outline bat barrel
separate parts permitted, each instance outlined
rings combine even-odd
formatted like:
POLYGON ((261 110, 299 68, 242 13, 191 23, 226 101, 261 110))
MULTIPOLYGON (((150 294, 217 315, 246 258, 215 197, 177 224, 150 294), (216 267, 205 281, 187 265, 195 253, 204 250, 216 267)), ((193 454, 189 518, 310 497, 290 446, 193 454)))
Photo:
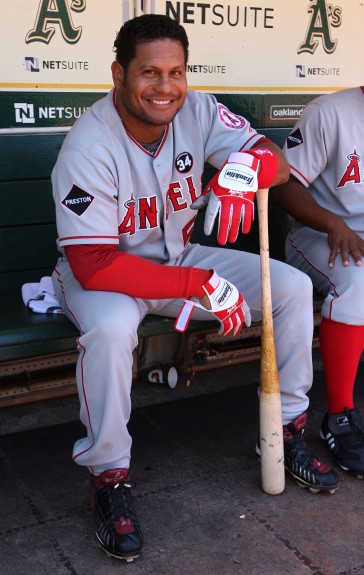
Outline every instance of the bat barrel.
POLYGON ((284 453, 283 449, 282 422, 280 403, 280 397, 275 394, 267 394, 261 391, 260 396, 260 449, 261 469, 262 487, 264 492, 270 495, 277 495, 283 492, 285 487, 284 453))

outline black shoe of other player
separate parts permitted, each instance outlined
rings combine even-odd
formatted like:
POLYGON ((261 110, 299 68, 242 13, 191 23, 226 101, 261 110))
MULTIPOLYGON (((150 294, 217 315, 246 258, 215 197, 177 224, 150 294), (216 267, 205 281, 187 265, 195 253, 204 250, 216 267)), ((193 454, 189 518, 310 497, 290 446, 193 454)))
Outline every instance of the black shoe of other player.
MULTIPOLYGON (((288 424, 283 426, 284 452, 285 468, 294 478, 300 487, 307 488, 314 493, 321 491, 327 491, 333 493, 339 488, 339 478, 337 474, 326 462, 319 460, 312 450, 303 438, 304 429, 307 419, 306 413, 304 413, 288 424)), ((256 452, 260 457, 260 445, 258 440, 256 447, 256 452)))
POLYGON ((105 471, 99 476, 91 476, 92 505, 96 529, 96 536, 102 549, 110 556, 130 562, 137 558, 141 553, 143 545, 143 537, 136 516, 131 491, 132 486, 127 469, 116 468, 105 471))
POLYGON ((326 440, 337 462, 344 470, 356 475, 360 479, 364 479, 364 427, 363 420, 358 409, 346 409, 342 412, 329 415, 327 413, 323 420, 320 435, 322 439, 326 440))
POLYGON ((326 491, 333 493, 339 488, 339 478, 337 474, 326 462, 321 460, 315 455, 310 447, 303 438, 303 434, 307 419, 306 413, 303 413, 288 424, 283 426, 284 451, 285 467, 294 478, 299 486, 307 488, 314 493, 321 491, 326 491))

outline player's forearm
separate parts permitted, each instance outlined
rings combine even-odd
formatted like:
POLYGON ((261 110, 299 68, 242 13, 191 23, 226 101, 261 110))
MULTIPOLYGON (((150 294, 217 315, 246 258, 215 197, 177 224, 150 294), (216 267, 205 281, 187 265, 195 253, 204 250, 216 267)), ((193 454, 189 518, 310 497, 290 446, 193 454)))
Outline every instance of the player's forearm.
POLYGON ((275 187, 271 189, 272 196, 278 205, 282 207, 287 213, 303 224, 308 226, 318 231, 329 233, 335 226, 340 218, 328 210, 320 206, 314 199, 303 185, 294 178, 291 177, 287 183, 275 187))
POLYGON ((133 297, 152 299, 203 297, 205 293, 201 287, 211 276, 211 271, 188 267, 177 267, 158 264, 134 255, 119 251, 117 245, 71 245, 65 247, 65 253, 75 277, 84 289, 89 290, 120 292, 133 297))
POLYGON ((288 163, 280 147, 276 144, 269 141, 265 140, 254 146, 253 150, 254 149, 261 148, 265 148, 270 150, 276 157, 278 161, 278 168, 275 176, 270 186, 276 186, 284 183, 288 180, 290 172, 290 168, 288 163))

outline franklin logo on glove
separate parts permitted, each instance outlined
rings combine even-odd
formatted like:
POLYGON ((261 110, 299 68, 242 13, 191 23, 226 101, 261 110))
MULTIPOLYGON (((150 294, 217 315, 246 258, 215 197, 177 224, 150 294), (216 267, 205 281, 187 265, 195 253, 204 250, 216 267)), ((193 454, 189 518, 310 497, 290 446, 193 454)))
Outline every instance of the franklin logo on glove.
POLYGON ((254 177, 250 175, 248 175, 239 171, 227 170, 223 176, 227 179, 231 179, 235 181, 239 180, 243 182, 248 186, 252 186, 252 185, 254 181, 254 177))
POLYGON ((233 291, 231 285, 225 282, 221 296, 219 296, 216 300, 219 305, 224 305, 225 301, 229 298, 233 291))

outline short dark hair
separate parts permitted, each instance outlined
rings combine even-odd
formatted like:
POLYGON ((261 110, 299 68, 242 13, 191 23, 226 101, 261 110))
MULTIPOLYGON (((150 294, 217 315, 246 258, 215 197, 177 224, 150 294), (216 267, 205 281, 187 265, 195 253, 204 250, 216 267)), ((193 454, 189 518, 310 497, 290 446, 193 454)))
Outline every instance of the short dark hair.
POLYGON ((127 21, 120 29, 114 43, 114 50, 116 55, 116 59, 126 71, 131 61, 136 56, 136 48, 140 43, 163 39, 169 39, 180 42, 183 48, 185 57, 185 64, 187 64, 189 43, 185 29, 175 20, 165 15, 151 14, 136 17, 127 21))

